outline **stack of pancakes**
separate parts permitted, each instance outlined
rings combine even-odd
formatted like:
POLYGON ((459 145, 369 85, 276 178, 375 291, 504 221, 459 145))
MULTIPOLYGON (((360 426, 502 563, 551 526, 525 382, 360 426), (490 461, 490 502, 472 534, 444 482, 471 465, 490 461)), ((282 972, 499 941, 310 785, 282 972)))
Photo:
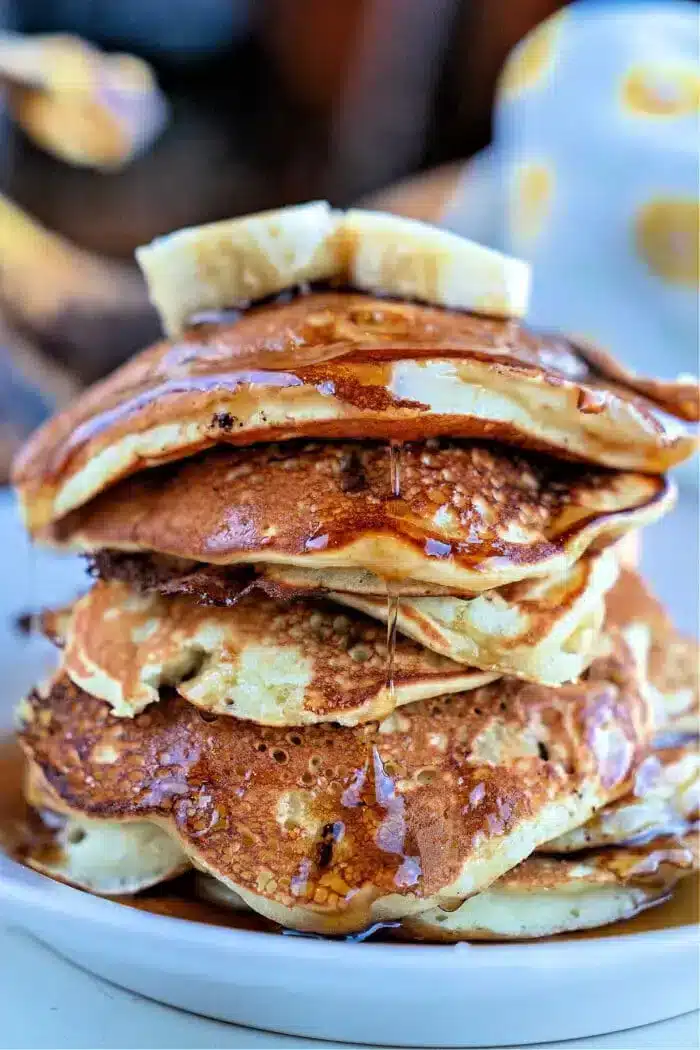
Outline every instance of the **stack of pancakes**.
POLYGON ((87 554, 95 581, 72 606, 43 614, 43 628, 62 650, 59 671, 20 705, 20 739, 27 757, 26 795, 52 828, 52 848, 30 851, 26 860, 42 871, 101 894, 134 893, 193 868, 199 893, 298 930, 354 935, 382 922, 409 939, 535 937, 610 923, 661 900, 698 863, 693 828, 698 808, 696 646, 678 634, 635 572, 634 538, 672 506, 674 489, 663 472, 693 453, 695 443, 679 421, 698 417, 698 391, 691 383, 645 380, 563 339, 531 334, 517 321, 524 305, 522 264, 417 223, 314 205, 173 235, 142 251, 141 260, 170 338, 138 356, 37 432, 15 466, 15 480, 29 532, 36 540, 87 554))

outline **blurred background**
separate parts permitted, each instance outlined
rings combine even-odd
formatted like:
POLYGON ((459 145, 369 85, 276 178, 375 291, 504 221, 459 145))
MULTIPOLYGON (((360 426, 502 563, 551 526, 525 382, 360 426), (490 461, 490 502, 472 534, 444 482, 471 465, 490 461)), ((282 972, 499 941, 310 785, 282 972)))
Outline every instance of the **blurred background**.
POLYGON ((468 156, 488 142, 496 80, 506 55, 525 32, 563 4, 550 0, 218 0, 1 0, 5 24, 26 33, 75 33, 102 48, 137 54, 151 62, 172 110, 170 124, 148 152, 108 179, 49 158, 14 127, 6 132, 3 189, 40 220, 86 248, 129 259, 136 245, 179 226, 316 197, 344 205, 412 172, 468 156))
MULTIPOLYGON (((494 134, 494 101, 501 69, 518 40, 564 5, 553 0, 0 0, 0 476, 14 447, 42 417, 153 338, 159 330, 132 259, 135 246, 180 227, 322 196, 338 206, 361 201, 436 220, 450 212, 450 225, 461 226, 454 204, 464 187, 464 161, 488 146, 494 134)), ((609 0, 608 11, 630 6, 609 0)))

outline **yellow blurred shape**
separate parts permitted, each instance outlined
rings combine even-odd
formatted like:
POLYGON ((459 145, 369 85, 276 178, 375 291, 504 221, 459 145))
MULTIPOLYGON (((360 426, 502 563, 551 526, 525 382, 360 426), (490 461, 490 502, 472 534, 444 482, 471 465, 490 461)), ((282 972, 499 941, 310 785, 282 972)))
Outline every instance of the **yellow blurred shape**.
POLYGON ((8 104, 12 115, 34 141, 48 152, 74 165, 110 169, 121 167, 153 140, 165 122, 167 107, 148 65, 134 56, 104 54, 77 37, 57 35, 24 39, 21 46, 27 48, 27 40, 31 40, 33 69, 31 75, 17 78, 8 92, 8 104))
POLYGON ((43 328, 67 309, 89 310, 96 314, 118 309, 125 315, 146 305, 146 293, 139 275, 124 264, 101 258, 78 248, 44 227, 7 198, 0 195, 0 287, 2 301, 10 306, 14 315, 33 327, 43 328))
POLYGON ((649 202, 639 210, 635 219, 635 237, 637 250, 653 273, 669 283, 691 287, 698 285, 699 275, 700 206, 697 200, 658 198, 649 202))
POLYGON ((551 208, 554 186, 554 173, 549 166, 541 162, 528 162, 522 164, 516 169, 512 210, 512 223, 515 234, 519 241, 531 241, 541 232, 551 208))
POLYGON ((542 80, 553 64, 557 39, 563 18, 563 11, 548 19, 529 33, 508 58, 499 82, 499 91, 506 96, 512 97, 532 87, 542 80))
POLYGON ((700 107, 700 77, 697 73, 686 70, 654 67, 638 67, 628 73, 623 82, 622 93, 623 105, 637 115, 656 117, 675 117, 697 112, 700 107))

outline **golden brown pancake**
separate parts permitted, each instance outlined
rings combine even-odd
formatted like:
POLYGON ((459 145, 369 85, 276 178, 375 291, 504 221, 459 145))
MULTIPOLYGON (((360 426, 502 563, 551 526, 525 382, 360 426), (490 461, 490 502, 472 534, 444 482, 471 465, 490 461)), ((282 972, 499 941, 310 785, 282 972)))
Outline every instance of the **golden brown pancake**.
MULTIPOLYGON (((567 583, 537 581, 491 592, 470 601, 444 598, 401 600, 398 607, 398 633, 390 672, 386 630, 356 611, 348 614, 329 603, 301 601, 283 603, 255 593, 242 597, 234 606, 212 608, 181 597, 165 598, 154 592, 143 594, 120 582, 99 582, 69 609, 42 615, 44 632, 63 649, 62 668, 81 688, 110 703, 116 715, 132 716, 158 700, 158 689, 169 685, 203 709, 271 725, 298 725, 331 720, 348 726, 382 717, 404 703, 476 687, 508 671, 548 685, 576 679, 592 659, 605 612, 601 591, 614 582, 617 564, 613 550, 579 562, 567 583)), ((379 620, 386 619, 386 599, 359 600, 379 620)), ((344 597, 351 607, 356 598, 344 597)))
MULTIPOLYGON (((698 758, 687 748, 659 753, 656 772, 652 769, 653 755, 642 763, 635 778, 635 804, 627 797, 600 810, 586 825, 555 841, 559 848, 587 851, 575 861, 532 855, 466 904, 449 902, 407 920, 395 934, 403 939, 490 939, 539 937, 591 928, 631 917, 638 911, 666 898, 676 882, 697 867, 697 836, 692 834, 682 796, 688 795, 689 781, 697 782, 698 758), (599 849, 633 839, 632 850, 599 849), (643 818, 629 816, 633 803, 639 812, 641 799, 645 800, 643 818), (584 829, 588 833, 576 843, 566 844, 584 829), (603 832, 599 837, 590 833, 595 826, 603 832), (672 814, 666 805, 673 795, 672 814), (693 770, 687 764, 693 756, 693 770)), ((24 862, 42 872, 90 892, 106 895, 138 892, 189 868, 188 858, 170 835, 153 823, 103 820, 57 814, 62 805, 35 766, 29 764, 27 799, 42 812, 44 823, 23 855, 24 862)), ((249 913, 250 909, 228 885, 211 876, 198 875, 195 884, 198 895, 220 906, 249 913)))
POLYGON ((483 889, 545 842, 586 821, 596 809, 627 792, 653 731, 648 706, 637 684, 635 660, 620 640, 608 655, 597 660, 580 683, 553 690, 507 679, 468 693, 407 706, 381 722, 353 729, 310 726, 290 732, 227 718, 206 716, 173 692, 133 720, 114 717, 109 707, 60 676, 43 696, 35 691, 19 710, 21 746, 68 808, 87 817, 153 821, 177 836, 194 865, 222 879, 260 912, 288 927, 342 933, 365 929, 372 922, 406 916, 483 889))
POLYGON ((25 833, 17 850, 17 857, 25 864, 50 877, 95 894, 109 896, 138 893, 186 871, 191 865, 176 839, 152 822, 107 821, 74 814, 47 782, 41 770, 35 763, 25 762, 23 794, 30 809, 25 819, 25 833))
POLYGON ((463 940, 523 940, 595 928, 632 917, 639 912, 666 899, 680 880, 698 870, 698 837, 692 834, 680 838, 668 838, 632 848, 598 850, 576 860, 539 856, 532 856, 504 875, 487 890, 468 899, 458 907, 447 910, 437 908, 406 918, 398 932, 403 938, 453 942, 463 940))
POLYGON ((188 594, 201 604, 234 605, 244 595, 258 589, 272 597, 284 600, 310 596, 322 596, 338 590, 352 594, 380 596, 385 600, 389 596, 432 596, 449 595, 449 588, 408 579, 389 581, 365 570, 343 569, 311 570, 296 566, 276 565, 251 566, 247 565, 220 566, 153 553, 100 550, 88 555, 88 571, 93 576, 106 581, 116 580, 127 583, 135 589, 143 592, 156 591, 165 596, 188 594))
POLYGON ((606 597, 607 622, 616 626, 647 667, 648 688, 654 703, 656 723, 660 733, 672 736, 679 734, 698 734, 700 730, 700 650, 697 639, 679 633, 661 604, 654 596, 638 573, 628 569, 623 569, 615 585, 606 597))
POLYGON ((372 619, 325 603, 281 603, 256 593, 243 598, 232 608, 215 608, 199 605, 186 598, 164 598, 155 593, 142 595, 120 582, 99 582, 68 611, 43 616, 49 634, 63 646, 62 669, 77 685, 109 703, 116 715, 132 717, 159 699, 159 689, 171 685, 187 700, 207 712, 249 719, 264 725, 295 726, 330 721, 349 726, 383 717, 408 702, 474 688, 493 679, 496 675, 458 664, 403 637, 397 638, 389 682, 386 630, 372 619))
MULTIPOLYGON (((75 509, 123 477, 148 466, 187 456, 217 444, 238 444, 305 437, 410 441, 442 435, 495 440, 622 469, 661 472, 692 454, 696 442, 649 400, 602 377, 571 344, 559 339, 532 336, 516 323, 363 295, 323 292, 258 307, 219 323, 193 326, 179 343, 152 346, 84 394, 75 404, 40 429, 17 460, 14 476, 29 527, 34 532, 75 509)), ((698 406, 686 403, 686 383, 679 400, 665 388, 662 403, 696 420, 698 406)))
POLYGON ((659 749, 648 756, 638 768, 631 792, 598 812, 585 824, 546 844, 541 848, 543 852, 566 853, 612 845, 635 845, 663 836, 681 836, 691 834, 700 817, 700 756, 697 739, 690 739, 681 747, 659 749))
POLYGON ((633 390, 666 409, 671 414, 688 421, 697 421, 700 417, 700 384, 698 377, 686 374, 680 375, 674 380, 667 380, 640 375, 619 362, 607 351, 593 344, 577 340, 576 349, 595 371, 628 389, 633 390))
MULTIPOLYGON (((517 676, 547 685, 558 685, 578 678, 591 660, 605 616, 605 595, 614 584, 619 568, 616 551, 609 549, 597 555, 586 555, 565 573, 551 577, 535 578, 485 592, 471 599, 452 597, 403 597, 395 610, 398 630, 438 653, 467 664, 517 676)), ((390 606, 385 598, 335 592, 330 595, 336 601, 387 622, 390 606)))
MULTIPOLYGON (((155 553, 132 551, 99 550, 87 555, 89 575, 106 581, 119 580, 142 592, 156 591, 165 596, 188 594, 201 604, 233 605, 245 594, 258 589, 277 599, 289 600, 301 597, 347 594, 382 598, 386 602, 387 597, 459 597, 449 588, 410 579, 390 580, 361 569, 330 569, 320 570, 282 564, 220 566, 155 553)), ((637 560, 630 560, 628 553, 639 548, 639 532, 635 531, 613 545, 619 565, 636 568, 637 560)), ((476 597, 472 592, 464 592, 463 597, 476 597)))
POLYGON ((54 539, 82 550, 154 551, 196 561, 224 564, 288 564, 317 569, 362 569, 393 580, 409 579, 443 587, 454 593, 475 593, 520 580, 563 572, 592 545, 608 544, 627 531, 657 519, 673 503, 673 488, 660 477, 566 464, 551 459, 472 443, 438 443, 405 445, 398 456, 398 498, 394 495, 388 449, 378 444, 296 443, 217 450, 129 478, 67 517, 53 530, 54 539))
POLYGON ((65 818, 43 842, 36 838, 21 858, 24 863, 45 875, 98 895, 109 896, 137 893, 157 885, 190 869, 190 862, 176 840, 152 822, 131 822, 93 820, 81 818, 65 818))

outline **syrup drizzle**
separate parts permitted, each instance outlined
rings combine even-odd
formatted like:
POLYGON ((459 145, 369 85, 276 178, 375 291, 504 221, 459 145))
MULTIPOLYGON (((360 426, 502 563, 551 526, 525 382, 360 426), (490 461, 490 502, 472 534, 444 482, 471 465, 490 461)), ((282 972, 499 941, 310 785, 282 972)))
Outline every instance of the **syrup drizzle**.
MULTIPOLYGON (((387 593, 387 643, 386 684, 392 711, 396 707, 394 675, 397 626, 400 599, 393 580, 387 577, 386 581, 387 593)), ((391 495, 394 500, 400 499, 401 491, 401 443, 392 440, 389 444, 390 488, 391 495)))
MULTIPOLYGON (((190 872, 137 895, 111 898, 124 905, 155 914, 225 927, 296 936, 321 937, 315 934, 307 935, 285 930, 277 924, 258 915, 233 910, 198 897, 196 880, 190 872)), ((50 844, 53 833, 46 821, 47 813, 33 811, 24 799, 22 787, 24 760, 15 739, 0 737, 0 850, 22 863, 26 862, 27 853, 38 847, 50 844)), ((633 917, 608 926, 566 935, 567 940, 589 939, 673 928, 698 922, 698 903, 700 899, 700 877, 696 874, 683 880, 669 898, 633 917)), ((341 935, 342 939, 353 941, 391 940, 393 931, 402 924, 394 921, 378 923, 357 934, 341 935)), ((393 787, 384 770, 375 765, 376 790, 391 806, 394 796, 393 787)), ((488 952, 489 943, 476 941, 471 946, 488 952)))

